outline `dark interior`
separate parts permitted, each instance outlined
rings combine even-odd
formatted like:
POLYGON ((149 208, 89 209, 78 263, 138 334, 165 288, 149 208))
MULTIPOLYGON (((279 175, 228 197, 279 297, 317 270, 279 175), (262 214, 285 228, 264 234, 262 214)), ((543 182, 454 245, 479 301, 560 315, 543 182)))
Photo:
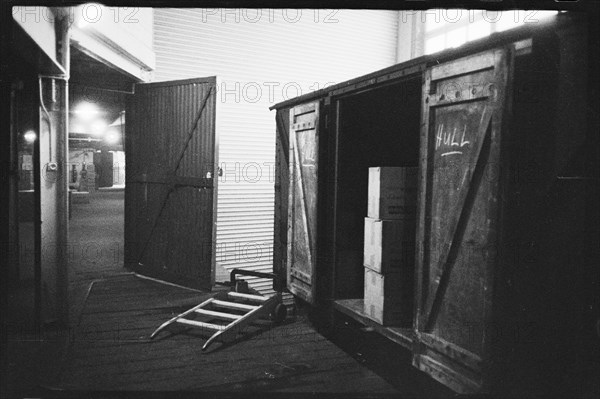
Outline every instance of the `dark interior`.
MULTIPOLYGON (((575 60, 577 51, 584 53, 583 45, 559 48, 556 36, 536 37, 531 54, 517 56, 514 60, 512 113, 506 145, 511 163, 509 177, 512 189, 506 195, 506 234, 503 241, 505 257, 497 287, 502 290, 505 303, 497 305, 498 320, 502 320, 505 330, 516 333, 499 335, 496 358, 503 359, 501 376, 515 382, 510 388, 516 393, 545 391, 562 397, 591 381, 590 366, 598 357, 598 340, 592 337, 593 326, 586 324, 586 303, 592 303, 592 275, 598 271, 592 262, 582 262, 590 252, 589 211, 586 207, 586 187, 578 177, 585 176, 591 152, 586 151, 594 145, 589 142, 585 100, 570 94, 584 91, 586 86, 586 71, 575 60), (586 223, 572 223, 576 220, 586 220, 586 223), (579 338, 572 339, 576 330, 579 338), (540 374, 547 378, 538 380, 540 374)), ((506 382, 498 381, 498 389, 504 388, 506 382)))
POLYGON ((40 234, 36 222, 40 217, 37 204, 40 194, 40 176, 34 172, 39 166, 39 139, 37 135, 39 131, 39 93, 38 80, 34 70, 30 68, 26 60, 17 55, 16 62, 9 65, 19 65, 19 67, 11 68, 9 72, 15 80, 11 93, 10 121, 11 135, 16 139, 12 145, 11 167, 17 177, 10 180, 10 204, 16 212, 12 212, 8 221, 9 225, 10 242, 15 244, 8 247, 9 261, 6 265, 9 279, 9 296, 14 299, 9 304, 4 315, 14 323, 24 328, 33 330, 39 317, 40 301, 38 274, 36 270, 35 253, 40 247, 35 235, 40 234))
POLYGON ((336 262, 335 291, 336 299, 362 298, 364 287, 363 253, 364 241, 364 219, 367 215, 368 187, 368 168, 378 166, 418 166, 419 152, 421 92, 421 77, 367 91, 364 93, 340 99, 340 117, 337 143, 339 162, 338 166, 337 189, 336 262))

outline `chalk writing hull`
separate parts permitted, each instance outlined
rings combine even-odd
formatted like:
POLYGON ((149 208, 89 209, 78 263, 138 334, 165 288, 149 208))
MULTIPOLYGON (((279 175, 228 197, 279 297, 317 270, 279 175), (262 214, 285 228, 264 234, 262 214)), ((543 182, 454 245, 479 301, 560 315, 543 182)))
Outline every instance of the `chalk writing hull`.
POLYGON ((501 130, 511 53, 503 49, 488 52, 440 65, 427 71, 424 95, 421 156, 421 190, 417 258, 418 277, 417 286, 419 297, 415 322, 417 341, 413 364, 458 391, 469 392, 481 391, 488 343, 485 338, 490 319, 494 266, 496 261, 497 197, 499 183, 493 172, 498 164, 501 130))

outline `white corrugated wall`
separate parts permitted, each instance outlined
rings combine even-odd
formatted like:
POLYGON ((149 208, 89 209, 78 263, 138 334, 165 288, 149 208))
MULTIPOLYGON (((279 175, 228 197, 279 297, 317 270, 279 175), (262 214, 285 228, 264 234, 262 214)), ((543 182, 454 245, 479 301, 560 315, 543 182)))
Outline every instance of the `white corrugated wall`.
MULTIPOLYGON (((396 59, 398 16, 396 11, 332 10, 266 10, 196 9, 154 9, 154 48, 156 55, 155 81, 217 75, 221 82, 218 90, 219 136, 220 140, 219 161, 225 173, 219 180, 217 228, 217 262, 227 269, 241 267, 257 271, 272 271, 274 196, 275 117, 267 108, 277 102, 394 64, 396 59)), ((251 279, 254 287, 263 292, 271 290, 271 282, 251 279)))

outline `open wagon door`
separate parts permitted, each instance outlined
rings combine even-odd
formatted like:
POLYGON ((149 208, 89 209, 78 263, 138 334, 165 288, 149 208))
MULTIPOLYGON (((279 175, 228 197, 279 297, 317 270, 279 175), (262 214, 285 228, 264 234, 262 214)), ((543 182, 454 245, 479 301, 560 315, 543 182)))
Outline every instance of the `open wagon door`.
POLYGON ((509 90, 512 54, 509 49, 497 49, 435 66, 426 71, 423 98, 423 118, 421 140, 421 192, 417 242, 417 305, 415 321, 415 343, 413 365, 458 392, 477 392, 485 389, 492 328, 492 299, 498 255, 497 244, 500 205, 497 201, 499 189, 499 166, 503 118, 509 90))
POLYGON ((125 234, 125 265, 134 272, 193 288, 210 289, 214 282, 216 201, 217 185, 216 173, 217 165, 217 143, 215 122, 216 112, 216 77, 141 84, 137 84, 127 106, 126 147, 125 234))
POLYGON ((319 102, 314 102, 297 106, 290 110, 289 139, 289 185, 287 259, 287 285, 290 292, 311 304, 315 302, 315 269, 317 258, 317 200, 318 196, 319 118, 319 102))

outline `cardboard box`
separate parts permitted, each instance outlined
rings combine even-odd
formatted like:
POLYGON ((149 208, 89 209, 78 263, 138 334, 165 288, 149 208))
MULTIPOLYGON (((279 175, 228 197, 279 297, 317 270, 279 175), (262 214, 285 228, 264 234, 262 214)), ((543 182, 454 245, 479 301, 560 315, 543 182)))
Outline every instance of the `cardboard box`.
POLYGON ((418 167, 371 167, 369 171, 368 194, 368 216, 375 219, 402 219, 408 217, 415 217, 417 204, 417 183, 418 167))
POLYGON ((414 266, 415 238, 416 230, 416 219, 392 220, 385 220, 375 219, 366 217, 364 227, 364 266, 369 268, 379 273, 403 272, 407 269, 413 270, 414 266))
POLYGON ((383 275, 365 267, 364 302, 364 312, 368 317, 384 326, 390 326, 409 327, 412 325, 413 305, 412 275, 410 276, 400 273, 392 273, 383 275))

